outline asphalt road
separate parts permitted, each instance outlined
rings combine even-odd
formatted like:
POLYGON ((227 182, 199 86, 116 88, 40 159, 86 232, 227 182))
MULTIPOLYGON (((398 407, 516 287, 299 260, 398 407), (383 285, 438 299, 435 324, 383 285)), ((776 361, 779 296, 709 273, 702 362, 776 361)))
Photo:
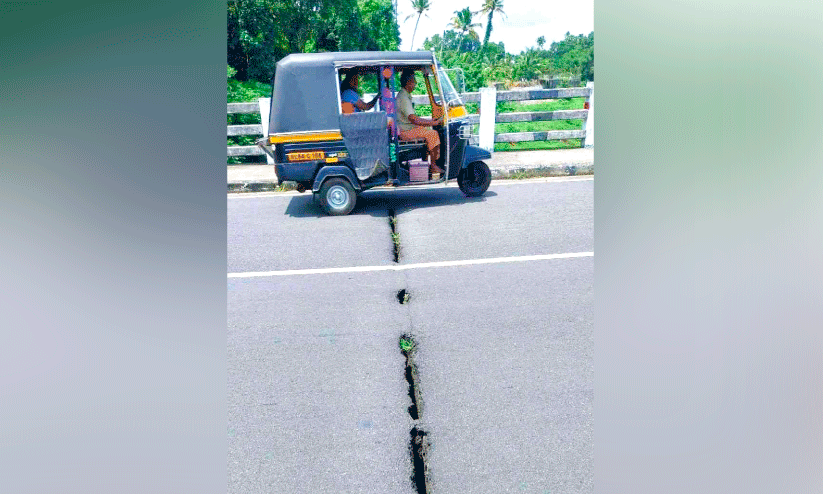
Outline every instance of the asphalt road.
POLYGON ((431 493, 506 492, 591 492, 593 488, 593 179, 493 183, 484 197, 468 200, 455 188, 372 190, 362 196, 351 216, 327 218, 307 195, 230 195, 228 201, 228 310, 229 492, 350 492, 413 493, 409 430, 415 425, 428 433, 427 476, 431 493), (411 333, 419 344, 416 359, 422 416, 414 421, 407 412, 410 402, 398 338, 411 333), (400 242, 400 263, 394 264, 388 210, 395 211, 400 242), (514 258, 478 264, 418 265, 428 262, 514 258), (580 257, 518 260, 517 256, 579 253, 580 257), (395 294, 402 289, 409 291, 409 303, 400 305, 395 294), (298 270, 330 268, 327 272, 281 274, 285 270, 298 270), (333 269, 364 266, 362 272, 333 269))

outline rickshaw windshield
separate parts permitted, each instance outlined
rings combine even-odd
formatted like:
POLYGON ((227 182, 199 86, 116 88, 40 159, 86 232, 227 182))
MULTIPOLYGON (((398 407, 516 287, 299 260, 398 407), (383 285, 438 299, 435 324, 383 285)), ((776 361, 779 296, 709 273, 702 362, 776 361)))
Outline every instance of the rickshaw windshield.
POLYGON ((444 95, 446 103, 453 107, 456 106, 463 106, 463 103, 447 74, 443 69, 438 69, 438 77, 440 81, 444 95))

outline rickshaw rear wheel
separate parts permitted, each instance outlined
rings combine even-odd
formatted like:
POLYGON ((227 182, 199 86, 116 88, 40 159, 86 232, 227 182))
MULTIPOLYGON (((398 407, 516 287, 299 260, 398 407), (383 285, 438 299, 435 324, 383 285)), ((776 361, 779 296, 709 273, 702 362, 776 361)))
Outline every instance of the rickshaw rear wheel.
POLYGON ((351 212, 355 205, 357 196, 355 190, 346 178, 334 177, 326 180, 321 187, 319 193, 319 198, 321 206, 328 215, 345 215, 351 212))
POLYGON ((458 185, 460 189, 466 196, 471 197, 479 196, 485 193, 489 186, 491 181, 491 173, 487 164, 481 161, 477 161, 469 164, 466 168, 461 170, 458 175, 458 185))

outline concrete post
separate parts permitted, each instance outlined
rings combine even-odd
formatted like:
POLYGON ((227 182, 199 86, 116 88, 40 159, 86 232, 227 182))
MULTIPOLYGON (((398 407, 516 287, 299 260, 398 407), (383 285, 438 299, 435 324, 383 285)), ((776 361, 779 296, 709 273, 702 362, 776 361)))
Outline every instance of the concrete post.
POLYGON ((588 109, 587 118, 584 120, 583 127, 585 131, 585 137, 583 140, 583 147, 593 147, 594 143, 594 82, 588 82, 586 86, 587 88, 591 88, 591 92, 586 102, 588 109))
MULTIPOLYGON (((269 112, 270 114, 270 98, 259 98, 258 101, 260 111, 261 119, 261 125, 263 137, 268 138, 269 112)), ((267 164, 274 165, 274 160, 270 156, 266 155, 267 164)))
POLYGON ((491 87, 480 88, 480 106, 479 110, 480 114, 479 129, 479 146, 493 154, 494 148, 494 136, 496 116, 496 88, 491 87))

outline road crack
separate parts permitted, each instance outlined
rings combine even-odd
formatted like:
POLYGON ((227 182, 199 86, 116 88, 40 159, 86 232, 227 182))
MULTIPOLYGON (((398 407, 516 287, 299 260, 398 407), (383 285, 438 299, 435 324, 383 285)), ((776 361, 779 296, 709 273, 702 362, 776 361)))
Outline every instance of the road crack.
MULTIPOLYGON (((399 340, 399 345, 401 352, 405 358, 405 378, 408 384, 408 392, 411 403, 407 411, 415 423, 410 432, 409 452, 412 466, 412 473, 410 479, 418 494, 425 494, 429 493, 428 480, 427 452, 430 445, 427 436, 427 432, 420 427, 419 421, 423 414, 423 400, 415 358, 417 350, 417 343, 411 332, 413 325, 411 310, 409 314, 409 331, 401 336, 399 340)), ((397 222, 397 216, 394 208, 388 208, 387 212, 390 224, 394 263, 400 263, 401 245, 397 222)), ((402 305, 408 305, 411 299, 410 292, 404 288, 395 293, 398 303, 402 305)))
POLYGON ((400 236, 397 230, 397 220, 396 213, 394 208, 388 208, 388 215, 391 231, 391 235, 393 247, 393 259, 395 263, 399 263, 401 243, 400 245, 400 236))

